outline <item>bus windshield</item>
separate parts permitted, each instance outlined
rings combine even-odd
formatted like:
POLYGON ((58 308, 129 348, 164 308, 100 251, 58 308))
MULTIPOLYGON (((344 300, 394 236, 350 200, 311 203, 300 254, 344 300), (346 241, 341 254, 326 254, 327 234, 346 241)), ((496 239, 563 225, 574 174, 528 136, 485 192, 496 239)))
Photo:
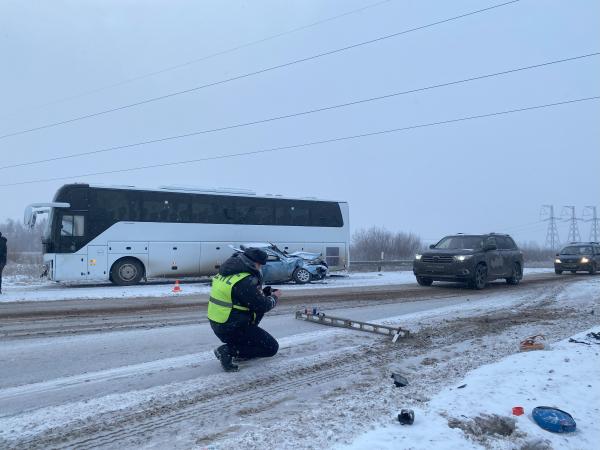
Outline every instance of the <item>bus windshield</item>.
POLYGON ((51 238, 52 222, 54 215, 55 208, 50 208, 48 214, 46 223, 43 230, 42 236, 42 240, 43 242, 47 241, 51 238))

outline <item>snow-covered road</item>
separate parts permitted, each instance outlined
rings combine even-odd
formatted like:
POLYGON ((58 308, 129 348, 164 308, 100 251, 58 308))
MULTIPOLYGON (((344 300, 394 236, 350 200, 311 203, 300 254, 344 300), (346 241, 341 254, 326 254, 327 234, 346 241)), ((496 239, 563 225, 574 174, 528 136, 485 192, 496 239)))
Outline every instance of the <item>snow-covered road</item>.
MULTIPOLYGON (((481 292, 462 290, 450 298, 419 299, 328 309, 326 313, 364 320, 398 324, 411 329, 412 337, 395 345, 382 336, 341 329, 335 329, 295 320, 291 314, 268 315, 262 324, 280 340, 280 352, 274 359, 246 362, 238 374, 223 374, 211 351, 218 342, 206 324, 180 325, 41 338, 13 339, 0 342, 0 448, 30 448, 65 447, 71 448, 112 447, 186 448, 208 446, 216 448, 322 448, 337 445, 352 445, 354 438, 376 426, 390 426, 394 411, 402 407, 427 406, 429 398, 461 379, 470 370, 514 353, 519 340, 525 335, 544 332, 550 341, 561 339, 598 324, 597 316, 589 313, 600 304, 600 277, 575 277, 569 280, 515 287, 503 286, 481 292), (412 382, 405 390, 394 389, 389 379, 391 370, 401 370, 412 382)), ((353 444, 361 449, 364 436, 353 444)))
MULTIPOLYGON (((210 291, 210 280, 195 280, 188 282, 182 281, 182 291, 178 293, 172 293, 172 282, 162 282, 158 280, 136 286, 115 286, 109 283, 99 285, 90 283, 66 284, 43 281, 33 281, 29 278, 16 277, 5 277, 3 284, 3 293, 0 297, 0 302, 51 301, 73 299, 84 299, 93 300, 109 298, 121 298, 182 297, 204 295, 210 291)), ((312 283, 308 285, 297 285, 290 283, 283 285, 285 290, 321 289, 410 284, 417 285, 412 271, 396 271, 394 272, 352 272, 343 276, 333 276, 321 281, 312 283)), ((543 268, 525 268, 524 276, 542 273, 553 273, 553 269, 543 268)))

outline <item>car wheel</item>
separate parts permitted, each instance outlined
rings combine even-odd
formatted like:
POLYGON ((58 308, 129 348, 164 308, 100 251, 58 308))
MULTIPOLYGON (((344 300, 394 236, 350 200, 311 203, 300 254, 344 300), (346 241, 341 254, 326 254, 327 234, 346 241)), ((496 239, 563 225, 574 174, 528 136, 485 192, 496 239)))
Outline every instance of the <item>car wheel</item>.
POLYGON ((595 262, 590 268, 589 273, 590 275, 594 275, 596 273, 597 269, 595 262))
POLYGON ((418 284, 422 286, 431 286, 433 282, 434 281, 430 278, 417 276, 416 279, 418 284))
POLYGON ((297 268, 294 272, 292 276, 293 280, 298 284, 305 284, 310 282, 311 280, 311 275, 309 271, 303 268, 297 268))
POLYGON ((126 258, 116 262, 111 269, 110 276, 112 282, 118 285, 123 286, 134 285, 139 283, 143 275, 143 266, 138 260, 131 258, 126 258))
POLYGON ((471 287, 478 290, 485 288, 487 281, 487 267, 481 263, 476 266, 474 276, 470 284, 471 287))
POLYGON ((564 272, 563 271, 558 269, 555 269, 555 274, 560 275, 564 272))

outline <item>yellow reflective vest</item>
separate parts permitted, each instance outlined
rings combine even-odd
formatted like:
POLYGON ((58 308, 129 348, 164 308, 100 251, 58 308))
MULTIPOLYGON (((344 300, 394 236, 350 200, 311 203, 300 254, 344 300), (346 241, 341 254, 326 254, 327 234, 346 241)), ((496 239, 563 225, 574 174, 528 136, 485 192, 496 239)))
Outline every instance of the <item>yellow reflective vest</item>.
POLYGON ((208 307, 208 311, 207 315, 209 320, 219 323, 225 323, 229 318, 232 309, 249 312, 249 308, 234 304, 232 300, 232 290, 234 285, 251 274, 247 272, 242 272, 234 275, 224 276, 219 274, 213 277, 208 307))

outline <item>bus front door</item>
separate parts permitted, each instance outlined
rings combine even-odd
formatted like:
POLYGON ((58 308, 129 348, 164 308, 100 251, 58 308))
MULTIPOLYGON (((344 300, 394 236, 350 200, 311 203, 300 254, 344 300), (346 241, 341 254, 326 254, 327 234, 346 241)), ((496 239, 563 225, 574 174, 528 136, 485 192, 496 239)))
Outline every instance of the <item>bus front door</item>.
POLYGON ((107 246, 91 245, 87 247, 88 251, 87 266, 87 278, 91 280, 104 280, 108 279, 107 256, 107 246))

